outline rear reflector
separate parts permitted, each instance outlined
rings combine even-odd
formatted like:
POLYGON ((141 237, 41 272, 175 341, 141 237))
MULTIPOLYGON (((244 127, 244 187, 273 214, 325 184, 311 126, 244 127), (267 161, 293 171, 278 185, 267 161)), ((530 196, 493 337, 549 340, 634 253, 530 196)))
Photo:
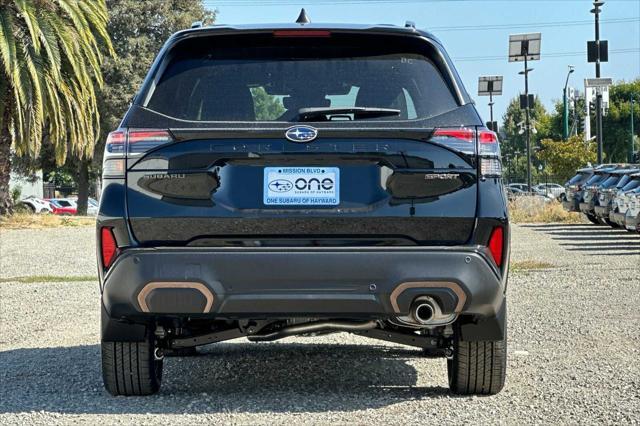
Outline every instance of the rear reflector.
POLYGON ((502 227, 497 227, 493 229, 489 242, 488 247, 492 257, 498 267, 502 266, 503 256, 503 248, 504 240, 503 242, 504 235, 502 227))
POLYGON ((273 32, 274 37, 330 37, 332 32, 324 30, 277 30, 273 32))
POLYGON ((100 244, 102 261, 104 268, 109 268, 115 259, 117 252, 117 245, 113 233, 112 228, 106 227, 101 228, 101 233, 100 244))

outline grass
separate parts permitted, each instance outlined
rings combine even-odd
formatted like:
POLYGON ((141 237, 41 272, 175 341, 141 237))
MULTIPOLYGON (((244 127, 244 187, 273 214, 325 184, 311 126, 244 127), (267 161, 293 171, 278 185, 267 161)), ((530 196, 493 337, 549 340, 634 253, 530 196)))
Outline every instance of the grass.
POLYGON ((60 276, 45 275, 41 276, 29 276, 6 278, 0 278, 0 283, 9 282, 30 283, 53 282, 79 282, 96 281, 97 279, 96 275, 78 276, 60 276))
POLYGON ((536 270, 555 268, 555 265, 546 262, 531 260, 524 260, 522 261, 515 261, 510 263, 510 271, 514 272, 518 272, 536 270))
POLYGON ((50 214, 17 213, 7 216, 0 216, 0 229, 37 229, 63 227, 74 227, 95 225, 95 218, 87 216, 61 216, 50 214))
POLYGON ((509 212, 511 221, 515 223, 585 223, 585 220, 581 214, 574 212, 568 212, 564 210, 560 202, 554 201, 545 203, 532 197, 519 197, 509 203, 509 212))

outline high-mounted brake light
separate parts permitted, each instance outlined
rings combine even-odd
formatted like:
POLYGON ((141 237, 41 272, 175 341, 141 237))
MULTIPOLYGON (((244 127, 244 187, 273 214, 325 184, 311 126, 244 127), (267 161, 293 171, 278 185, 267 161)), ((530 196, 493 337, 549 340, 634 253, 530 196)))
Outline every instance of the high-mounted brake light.
POLYGON ((489 240, 488 247, 492 257, 498 267, 502 266, 503 259, 504 233, 502 227, 495 227, 493 230, 489 240))
POLYGON ((102 227, 101 230, 100 241, 101 255, 102 261, 104 268, 108 268, 111 266, 117 255, 118 247, 111 227, 102 227))
POLYGON ((279 37, 283 38, 292 37, 298 37, 303 38, 305 37, 310 38, 325 38, 331 36, 331 32, 324 30, 277 30, 273 32, 274 37, 279 37))

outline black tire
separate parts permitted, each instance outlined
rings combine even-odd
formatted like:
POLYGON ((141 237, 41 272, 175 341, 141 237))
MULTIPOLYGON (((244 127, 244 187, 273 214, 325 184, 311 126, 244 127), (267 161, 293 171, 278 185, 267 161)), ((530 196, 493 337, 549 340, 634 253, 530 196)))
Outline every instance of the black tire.
POLYGON ((454 393, 462 395, 494 395, 500 392, 504 385, 506 376, 506 369, 507 349, 506 340, 467 342, 456 339, 454 344, 453 357, 447 361, 449 384, 450 390, 454 393))
POLYGON ((605 218, 604 220, 606 224, 613 228, 621 228, 619 227, 621 226, 614 222, 609 219, 605 218))
POLYGON ((595 224, 600 225, 601 223, 599 219, 596 216, 592 215, 586 214, 587 219, 592 223, 595 224))
POLYGON ((138 396, 155 394, 160 388, 162 373, 163 361, 155 359, 153 342, 151 338, 141 342, 109 342, 103 341, 101 345, 102 357, 102 369, 104 385, 108 392, 115 396, 138 396))

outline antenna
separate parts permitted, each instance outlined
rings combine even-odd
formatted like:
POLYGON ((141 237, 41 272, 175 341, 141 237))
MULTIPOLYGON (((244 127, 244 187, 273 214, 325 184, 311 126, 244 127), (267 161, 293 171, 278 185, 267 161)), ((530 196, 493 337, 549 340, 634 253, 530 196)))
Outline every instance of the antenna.
POLYGON ((300 13, 296 21, 297 24, 303 25, 311 23, 309 17, 308 17, 304 8, 302 8, 300 13))

